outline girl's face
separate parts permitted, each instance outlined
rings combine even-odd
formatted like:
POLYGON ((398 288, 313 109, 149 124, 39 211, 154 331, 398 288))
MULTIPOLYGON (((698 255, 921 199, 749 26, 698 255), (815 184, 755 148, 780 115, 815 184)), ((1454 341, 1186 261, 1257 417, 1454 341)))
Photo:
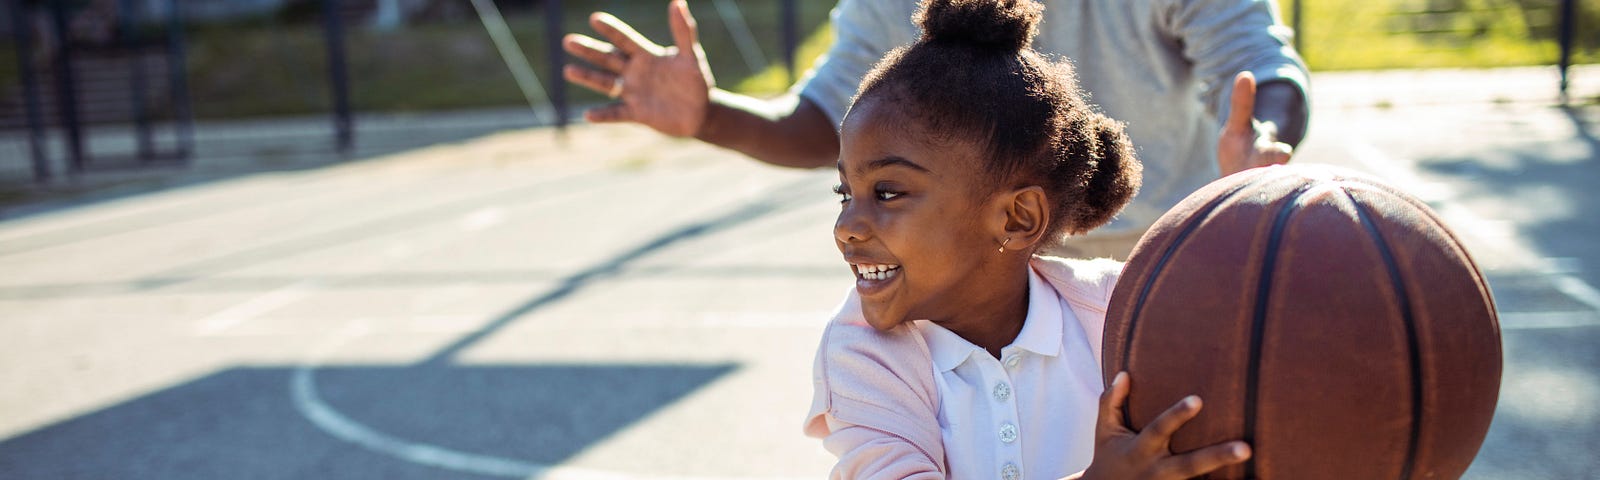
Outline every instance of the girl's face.
POLYGON ((841 128, 840 184, 841 210, 834 229, 837 246, 856 275, 856 286, 867 322, 882 331, 910 320, 926 319, 941 323, 952 318, 981 318, 983 314, 972 300, 988 297, 983 291, 999 287, 993 261, 1001 241, 985 226, 994 216, 977 184, 986 176, 978 170, 977 149, 960 141, 946 141, 927 134, 897 108, 893 101, 869 97, 852 107, 841 128))

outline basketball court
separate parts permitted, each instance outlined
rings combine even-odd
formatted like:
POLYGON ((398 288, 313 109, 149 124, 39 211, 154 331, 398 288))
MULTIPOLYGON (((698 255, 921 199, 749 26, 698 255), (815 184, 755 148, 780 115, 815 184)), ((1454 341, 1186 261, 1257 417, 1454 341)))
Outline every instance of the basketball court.
MULTIPOLYGON (((835 203, 832 171, 777 170, 695 142, 667 139, 635 127, 577 126, 564 135, 537 129, 494 134, 326 167, 264 173, 46 208, 0 220, 0 359, 0 470, 5 478, 309 478, 788 479, 826 476, 832 458, 798 429, 809 402, 812 352, 824 321, 852 281, 830 240, 835 203)), ((1374 173, 1426 199, 1462 234, 1494 288, 1504 330, 1506 369, 1494 426, 1467 479, 1591 479, 1600 469, 1600 291, 1600 216, 1600 151, 1594 106, 1556 108, 1529 87, 1552 91, 1547 70, 1318 75, 1312 134, 1296 161, 1337 164, 1374 173)))

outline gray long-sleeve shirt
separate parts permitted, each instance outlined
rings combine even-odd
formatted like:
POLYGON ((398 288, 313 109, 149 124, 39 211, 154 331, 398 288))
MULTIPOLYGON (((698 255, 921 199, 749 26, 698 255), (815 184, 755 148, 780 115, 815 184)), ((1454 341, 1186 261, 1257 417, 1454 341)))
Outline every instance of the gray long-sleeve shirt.
MULTIPOLYGON (((1185 196, 1219 176, 1215 153, 1221 118, 1226 118, 1234 74, 1251 70, 1258 82, 1285 79, 1307 92, 1310 74, 1290 43, 1292 32, 1282 24, 1274 2, 1267 0, 1041 0, 1046 7, 1039 34, 1032 45, 1040 52, 1073 62, 1079 82, 1107 116, 1123 121, 1144 168, 1144 183, 1138 195, 1116 220, 1089 235, 1127 235, 1142 231, 1185 196)), ((842 0, 832 12, 835 42, 825 57, 794 87, 800 96, 819 106, 838 127, 865 73, 890 49, 914 42, 921 33, 911 18, 918 7, 917 0, 842 0)))

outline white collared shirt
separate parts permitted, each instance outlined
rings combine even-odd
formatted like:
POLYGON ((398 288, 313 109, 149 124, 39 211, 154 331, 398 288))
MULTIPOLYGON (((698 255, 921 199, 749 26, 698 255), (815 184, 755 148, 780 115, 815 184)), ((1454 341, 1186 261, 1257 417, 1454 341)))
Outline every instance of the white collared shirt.
POLYGON ((1099 396, 1103 389, 1099 365, 1082 327, 1057 291, 1030 269, 1028 310, 1022 330, 1012 344, 1003 348, 1001 360, 943 327, 927 322, 918 322, 932 354, 941 406, 938 415, 951 479, 1056 479, 1085 469, 1092 459, 1094 431, 1099 396))

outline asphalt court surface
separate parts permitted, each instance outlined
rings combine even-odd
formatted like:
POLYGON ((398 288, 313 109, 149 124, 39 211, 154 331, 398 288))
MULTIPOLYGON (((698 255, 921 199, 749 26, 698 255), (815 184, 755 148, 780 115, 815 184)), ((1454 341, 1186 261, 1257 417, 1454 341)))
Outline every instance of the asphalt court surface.
MULTIPOLYGON (((582 126, 562 138, 544 129, 501 133, 328 167, 248 175, 0 219, 0 363, 0 478, 819 478, 832 462, 819 443, 799 434, 799 421, 809 403, 811 357, 822 322, 852 281, 831 242, 834 173, 766 168, 728 152, 627 127, 582 126)), ((1600 479, 1600 292, 1600 215, 1600 152, 1594 107, 1558 108, 1536 98, 1462 99, 1447 92, 1399 93, 1384 99, 1363 89, 1397 79, 1326 76, 1310 138, 1296 161, 1337 164, 1377 174, 1429 201, 1463 237, 1491 281, 1505 328, 1506 370, 1494 426, 1468 478, 1600 479)))

